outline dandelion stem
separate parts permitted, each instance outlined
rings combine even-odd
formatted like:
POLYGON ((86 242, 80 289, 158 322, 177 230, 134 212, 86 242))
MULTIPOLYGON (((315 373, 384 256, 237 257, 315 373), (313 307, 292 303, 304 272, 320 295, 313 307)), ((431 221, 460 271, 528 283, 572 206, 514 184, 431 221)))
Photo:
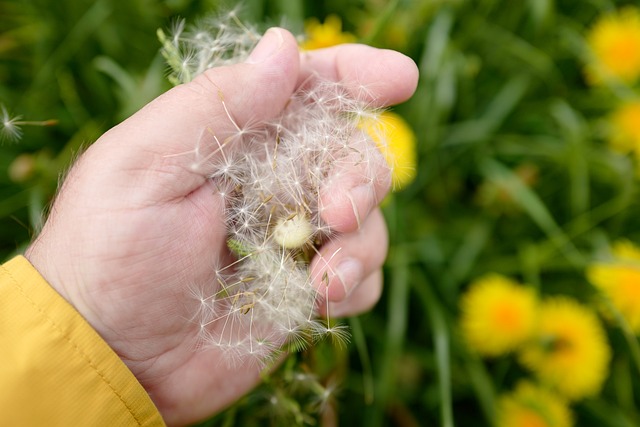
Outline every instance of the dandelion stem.
POLYGON ((621 313, 608 297, 604 297, 608 308, 614 316, 623 333, 628 346, 631 353, 632 359, 639 374, 640 372, 640 344, 637 337, 636 337, 629 324, 621 313))
POLYGON ((363 389, 365 404, 370 405, 374 402, 375 388, 373 373, 368 349, 361 322, 359 317, 351 317, 349 321, 357 351, 359 356, 362 367, 363 389))

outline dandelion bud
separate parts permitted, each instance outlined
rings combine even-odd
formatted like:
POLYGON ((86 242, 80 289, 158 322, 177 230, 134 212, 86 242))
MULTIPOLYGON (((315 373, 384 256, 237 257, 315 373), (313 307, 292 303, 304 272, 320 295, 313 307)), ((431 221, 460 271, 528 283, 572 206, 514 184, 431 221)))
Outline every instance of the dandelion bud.
POLYGON ((313 228, 305 215, 301 213, 296 213, 289 217, 284 217, 279 219, 273 231, 272 235, 275 241, 284 248, 291 249, 297 249, 302 247, 310 241, 313 234, 313 228))

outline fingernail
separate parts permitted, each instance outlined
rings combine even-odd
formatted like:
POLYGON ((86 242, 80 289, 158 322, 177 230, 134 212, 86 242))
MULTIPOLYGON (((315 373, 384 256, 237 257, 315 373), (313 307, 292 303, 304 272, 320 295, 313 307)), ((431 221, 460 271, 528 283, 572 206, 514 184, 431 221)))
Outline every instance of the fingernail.
POLYGON ((270 28, 262 37, 245 62, 251 64, 261 63, 265 61, 279 50, 283 43, 284 39, 279 29, 274 28, 270 28))
POLYGON ((363 274, 363 267, 360 261, 353 258, 348 258, 340 262, 340 263, 336 268, 336 275, 343 288, 344 293, 341 299, 346 299, 358 285, 361 282, 363 274))

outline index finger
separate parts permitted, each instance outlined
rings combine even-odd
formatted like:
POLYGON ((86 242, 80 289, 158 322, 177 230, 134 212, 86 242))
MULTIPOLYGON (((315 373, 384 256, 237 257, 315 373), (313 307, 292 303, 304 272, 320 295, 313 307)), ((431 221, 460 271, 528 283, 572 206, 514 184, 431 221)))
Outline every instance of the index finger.
POLYGON ((412 59, 396 51, 376 48, 359 44, 343 44, 327 48, 301 52, 301 65, 298 85, 314 73, 329 80, 343 83, 360 100, 369 103, 375 107, 383 107, 400 103, 410 98, 416 90, 418 79, 418 68, 412 59))

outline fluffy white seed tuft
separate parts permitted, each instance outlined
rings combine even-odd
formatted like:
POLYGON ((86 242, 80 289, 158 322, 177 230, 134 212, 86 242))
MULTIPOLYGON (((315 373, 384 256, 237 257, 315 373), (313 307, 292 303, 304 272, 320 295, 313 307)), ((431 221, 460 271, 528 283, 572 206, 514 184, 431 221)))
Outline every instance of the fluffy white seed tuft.
MULTIPOLYGON (((344 327, 318 318, 318 308, 323 297, 312 285, 308 264, 317 243, 332 238, 332 231, 322 220, 321 192, 335 179, 349 173, 350 180, 369 185, 382 178, 376 173, 384 161, 376 145, 359 126, 363 117, 374 117, 378 114, 343 85, 312 74, 292 96, 283 112, 273 120, 241 126, 227 109, 223 94, 218 97, 236 133, 223 136, 208 133, 193 151, 196 170, 208 170, 207 178, 218 188, 218 194, 224 202, 229 248, 236 258, 228 265, 217 269, 215 281, 208 292, 193 292, 198 307, 195 322, 200 326, 201 347, 216 347, 229 356, 229 362, 249 360, 268 361, 284 347, 290 350, 301 349, 322 337, 329 336, 336 342, 345 342, 348 337, 344 327)), ((176 25, 172 37, 160 32, 164 55, 173 71, 171 77, 174 84, 187 82, 205 69, 243 61, 259 40, 258 32, 240 22, 234 12, 224 16, 206 20, 191 29, 180 23, 176 25)))

